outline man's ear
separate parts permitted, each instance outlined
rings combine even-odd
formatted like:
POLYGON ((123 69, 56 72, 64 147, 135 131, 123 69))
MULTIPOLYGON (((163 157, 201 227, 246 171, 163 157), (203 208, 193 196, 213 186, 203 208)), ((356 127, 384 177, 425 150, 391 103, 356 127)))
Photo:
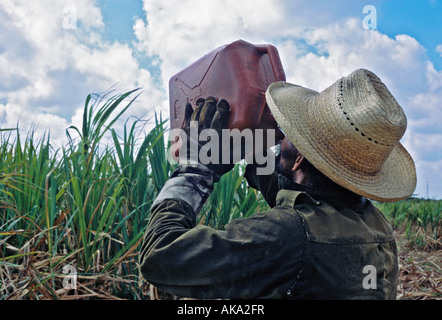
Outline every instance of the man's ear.
POLYGON ((300 153, 299 152, 296 158, 293 166, 291 170, 292 171, 294 172, 300 169, 302 166, 304 162, 304 156, 300 153))

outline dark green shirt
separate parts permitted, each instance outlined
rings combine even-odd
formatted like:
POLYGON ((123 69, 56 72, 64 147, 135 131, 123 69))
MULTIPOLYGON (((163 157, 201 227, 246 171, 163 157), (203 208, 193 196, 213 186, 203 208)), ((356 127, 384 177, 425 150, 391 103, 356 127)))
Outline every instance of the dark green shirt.
POLYGON ((396 299, 398 269, 396 245, 390 225, 384 216, 371 202, 344 189, 328 190, 317 189, 313 190, 291 183, 279 174, 260 179, 248 170, 246 176, 251 186, 261 190, 272 208, 266 212, 255 213, 252 217, 233 221, 226 226, 225 231, 218 231, 206 226, 196 224, 194 211, 186 203, 171 199, 162 202, 152 209, 152 217, 146 232, 140 256, 141 273, 150 283, 164 290, 179 296, 198 298, 279 298, 306 299, 396 299))

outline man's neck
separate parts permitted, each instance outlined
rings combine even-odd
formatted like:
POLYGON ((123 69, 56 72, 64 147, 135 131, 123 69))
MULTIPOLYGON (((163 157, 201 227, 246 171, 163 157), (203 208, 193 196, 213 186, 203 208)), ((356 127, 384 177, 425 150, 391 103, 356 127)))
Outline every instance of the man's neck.
POLYGON ((310 195, 314 198, 318 200, 323 199, 345 199, 352 202, 360 202, 364 198, 344 188, 330 180, 329 182, 322 184, 308 184, 298 183, 289 179, 283 175, 279 174, 278 179, 278 184, 279 190, 284 189, 300 191, 304 191, 310 195))

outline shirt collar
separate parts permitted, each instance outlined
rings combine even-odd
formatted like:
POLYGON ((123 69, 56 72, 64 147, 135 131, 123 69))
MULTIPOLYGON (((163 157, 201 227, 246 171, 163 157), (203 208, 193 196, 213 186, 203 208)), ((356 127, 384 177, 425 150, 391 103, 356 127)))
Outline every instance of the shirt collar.
POLYGON ((278 187, 280 191, 284 189, 288 190, 301 191, 305 192, 309 195, 316 200, 325 200, 327 201, 340 199, 341 200, 352 203, 360 203, 366 199, 361 196, 356 194, 336 184, 336 186, 332 188, 313 187, 299 184, 292 181, 288 179, 279 173, 278 178, 278 187))

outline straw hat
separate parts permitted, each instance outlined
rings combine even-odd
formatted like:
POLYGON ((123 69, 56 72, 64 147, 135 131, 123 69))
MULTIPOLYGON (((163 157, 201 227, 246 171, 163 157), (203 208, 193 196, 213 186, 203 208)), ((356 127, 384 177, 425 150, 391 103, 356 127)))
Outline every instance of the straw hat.
POLYGON ((366 69, 359 69, 338 81, 320 93, 303 87, 284 82, 277 82, 270 85, 266 93, 267 102, 275 118, 282 130, 300 152, 320 171, 338 184, 360 195, 379 201, 395 201, 409 197, 416 188, 416 173, 413 159, 399 142, 406 129, 407 121, 404 112, 387 88, 376 75, 366 69))

